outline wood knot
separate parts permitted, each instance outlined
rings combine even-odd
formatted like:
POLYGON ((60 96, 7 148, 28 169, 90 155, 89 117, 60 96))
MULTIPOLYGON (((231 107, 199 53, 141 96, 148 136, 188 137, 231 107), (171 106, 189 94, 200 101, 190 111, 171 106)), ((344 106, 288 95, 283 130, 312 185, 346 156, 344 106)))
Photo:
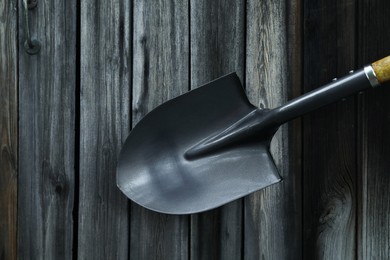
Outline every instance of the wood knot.
MULTIPOLYGON (((15 155, 12 151, 8 145, 4 145, 1 149, 1 159, 2 163, 7 164, 7 167, 10 167, 13 170, 11 171, 16 173, 16 160, 15 155)), ((2 167, 6 167, 5 165, 2 165, 2 167)))
POLYGON ((102 149, 102 153, 104 158, 110 158, 112 153, 112 146, 110 142, 105 142, 102 149))
POLYGON ((140 38, 140 41, 141 45, 144 45, 142 46, 146 45, 147 41, 147 37, 144 35, 143 34, 140 38))
POLYGON ((64 169, 58 169, 57 167, 53 167, 50 162, 50 161, 45 159, 42 163, 42 177, 44 181, 48 194, 52 194, 54 193, 60 195, 66 194, 67 188, 67 177, 65 173, 64 169))

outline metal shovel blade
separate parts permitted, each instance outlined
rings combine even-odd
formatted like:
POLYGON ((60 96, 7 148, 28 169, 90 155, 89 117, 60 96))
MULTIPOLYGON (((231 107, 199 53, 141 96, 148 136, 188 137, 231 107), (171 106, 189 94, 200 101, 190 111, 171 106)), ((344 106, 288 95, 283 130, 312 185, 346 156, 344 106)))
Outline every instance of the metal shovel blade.
POLYGON ((189 156, 189 151, 206 140, 228 132, 232 126, 258 109, 250 104, 236 74, 232 73, 169 101, 158 107, 144 117, 134 128, 127 139, 122 149, 118 163, 117 172, 117 185, 126 196, 140 205, 157 212, 172 214, 187 214, 196 213, 212 209, 247 195, 281 180, 276 167, 269 152, 269 146, 273 133, 247 141, 233 143, 229 145, 193 156, 189 156))

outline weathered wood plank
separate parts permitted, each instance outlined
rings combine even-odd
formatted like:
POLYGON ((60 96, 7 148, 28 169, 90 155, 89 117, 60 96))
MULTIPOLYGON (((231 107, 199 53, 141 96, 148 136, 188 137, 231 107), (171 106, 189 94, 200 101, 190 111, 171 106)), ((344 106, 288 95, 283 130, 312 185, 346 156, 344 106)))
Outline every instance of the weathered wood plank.
POLYGON ((78 259, 127 259, 129 254, 128 250, 129 236, 129 218, 128 201, 116 186, 116 164, 120 149, 130 129, 131 78, 132 62, 132 45, 131 41, 132 25, 132 3, 128 1, 116 1, 102 2, 83 0, 81 6, 80 73, 80 177, 78 235, 78 259))
MULTIPOLYGON (((344 102, 340 102, 310 114, 304 120, 304 157, 303 194, 304 214, 303 218, 304 228, 304 259, 356 259, 356 219, 357 201, 356 194, 357 190, 356 145, 356 123, 355 98, 351 97, 344 102)), ((323 84, 330 82, 332 78, 345 75, 355 67, 355 1, 349 0, 338 1, 334 0, 330 1, 326 0, 315 1, 305 0, 304 5, 304 47, 304 87, 306 92, 323 84)))
MULTIPOLYGON (((359 178, 359 211, 358 228, 359 238, 358 259, 362 260, 375 259, 390 259, 390 199, 389 195, 390 185, 390 102, 389 85, 364 93, 359 101, 359 158, 360 173, 359 178)), ((390 15, 390 2, 385 0, 377 1, 359 0, 358 41, 358 48, 359 65, 362 66, 381 58, 390 54, 390 29, 388 25, 388 19, 390 15)))
POLYGON ((21 1, 19 1, 19 102, 19 147, 18 222, 18 259, 72 259, 73 228, 74 182, 75 95, 76 73, 75 65, 76 59, 76 1, 52 1, 40 2, 37 8, 30 11, 30 22, 31 34, 40 40, 42 46, 39 54, 32 56, 28 55, 24 50, 23 44, 26 38, 24 14, 21 1))
MULTIPOLYGON (((300 57, 301 53, 300 26, 301 5, 300 1, 293 1, 289 3, 282 1, 266 1, 248 1, 247 12, 247 51, 246 56, 247 90, 250 101, 259 107, 274 108, 286 102, 289 92, 298 95, 301 89, 301 64, 300 57)), ((282 183, 269 187, 246 198, 245 203, 245 259, 301 259, 301 210, 300 163, 301 147, 299 142, 293 140, 289 143, 289 136, 293 138, 299 137, 299 121, 289 127, 285 125, 278 132, 271 143, 271 150, 277 166, 284 179, 282 183), (290 144, 295 146, 290 148, 290 144)))
MULTIPOLYGON (((136 0, 134 4, 134 37, 133 41, 134 47, 133 90, 133 112, 132 116, 134 125, 148 112, 163 102, 186 92, 189 88, 189 62, 188 1, 148 1, 136 0)), ((188 259, 188 217, 167 215, 152 212, 132 203, 131 208, 131 224, 130 259, 188 259)))
POLYGON ((0 4, 0 259, 8 259, 13 260, 17 258, 17 189, 18 137, 18 123, 17 108, 18 68, 17 23, 17 0, 12 1, 6 1, 0 4))
MULTIPOLYGON (((190 11, 191 51, 191 88, 197 87, 207 82, 235 70, 243 82, 245 79, 245 1, 207 1, 203 0, 201 1, 191 1, 190 11)), ((242 219, 242 200, 238 200, 223 207, 215 210, 200 214, 193 215, 191 219, 191 259, 240 259, 242 254, 242 238, 243 234, 242 219)))
MULTIPOLYGON (((302 174, 303 170, 302 163, 303 151, 302 140, 303 136, 302 129, 302 119, 300 118, 291 121, 288 125, 288 146, 289 156, 288 154, 289 164, 288 175, 284 176, 287 187, 284 192, 285 196, 291 195, 284 206, 286 210, 284 213, 291 217, 285 219, 286 223, 285 238, 287 238, 284 243, 290 248, 285 251, 285 259, 302 259, 303 255, 302 248, 303 248, 302 219, 302 209, 303 211, 302 196, 303 191, 302 182, 302 174)), ((287 62, 288 70, 287 85, 289 100, 302 95, 303 89, 303 59, 302 61, 303 45, 303 0, 294 0, 286 2, 287 12, 287 31, 288 35, 287 40, 288 44, 287 51, 287 62)))
POLYGON ((244 81, 245 73, 245 1, 224 1, 220 0, 216 1, 210 1, 202 0, 200 1, 192 1, 190 8, 191 54, 191 88, 195 88, 216 78, 231 72, 236 71, 241 80, 244 81))

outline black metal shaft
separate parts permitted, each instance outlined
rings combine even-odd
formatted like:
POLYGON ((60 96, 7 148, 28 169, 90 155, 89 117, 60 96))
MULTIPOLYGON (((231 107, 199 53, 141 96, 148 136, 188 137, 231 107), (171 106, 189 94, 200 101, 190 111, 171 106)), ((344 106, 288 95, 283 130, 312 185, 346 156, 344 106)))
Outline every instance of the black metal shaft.
POLYGON ((371 85, 363 69, 361 69, 353 73, 330 83, 324 86, 307 93, 286 103, 286 104, 274 109, 270 119, 274 122, 279 125, 317 109, 335 102, 343 98, 347 97, 371 87, 371 85))
POLYGON ((319 108, 335 102, 343 98, 347 97, 371 87, 371 84, 366 75, 363 68, 357 71, 294 99, 279 107, 271 110, 255 109, 245 117, 238 121, 222 132, 205 140, 201 143, 193 147, 186 152, 186 159, 195 158, 233 144, 250 139, 259 141, 264 140, 270 140, 273 135, 279 126, 286 122, 311 112, 319 108))

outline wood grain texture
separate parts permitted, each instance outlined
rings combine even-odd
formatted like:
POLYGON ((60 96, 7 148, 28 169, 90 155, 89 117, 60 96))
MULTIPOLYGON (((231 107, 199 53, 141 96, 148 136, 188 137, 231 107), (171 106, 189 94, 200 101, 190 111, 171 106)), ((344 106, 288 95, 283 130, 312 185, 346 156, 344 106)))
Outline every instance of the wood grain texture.
POLYGON ((131 35, 132 21, 132 5, 130 1, 95 2, 86 0, 81 2, 80 77, 80 163, 79 182, 80 186, 79 197, 78 242, 78 259, 128 259, 129 227, 129 219, 128 200, 116 186, 116 164, 120 149, 130 130, 131 112, 130 106, 131 102, 130 93, 131 89, 132 51, 131 35))
MULTIPOLYGON (((297 95, 300 91, 300 75, 301 71, 300 58, 300 37, 294 26, 300 26, 300 10, 301 6, 299 1, 293 1, 289 3, 281 1, 267 1, 248 1, 247 12, 247 44, 246 57, 247 91, 250 101, 257 106, 263 108, 274 108, 281 105, 287 101, 289 86, 292 94, 297 95), (287 28, 286 24, 292 26, 287 28)), ((271 144, 271 152, 284 181, 248 196, 245 201, 245 242, 244 247, 245 251, 244 259, 301 259, 301 198, 299 161, 301 152, 299 142, 290 142, 295 145, 294 149, 289 149, 289 137, 300 137, 296 129, 289 131, 289 127, 285 125, 278 131, 271 144)), ((295 125, 290 124, 290 129, 295 125)))
MULTIPOLYGON (((245 1, 210 1, 202 0, 200 1, 191 1, 190 12, 191 50, 191 88, 197 87, 209 81, 231 72, 236 71, 241 80, 245 82, 245 1)), ((191 219, 191 259, 240 259, 242 255, 242 238, 243 234, 242 215, 242 200, 238 200, 220 208, 204 213, 193 215, 191 219)))
MULTIPOLYGON (((134 125, 153 108, 170 99, 186 92, 189 88, 189 46, 188 1, 150 1, 135 0, 134 5, 134 37, 133 41, 134 49, 133 86, 132 116, 134 125)), ((175 216, 156 213, 131 203, 131 222, 130 259, 188 259, 188 216, 175 216)))
POLYGON ((322 109, 282 127, 272 143, 272 152, 284 181, 245 198, 208 212, 189 216, 174 216, 155 213, 130 202, 116 187, 115 171, 118 154, 132 126, 159 104, 227 73, 237 71, 253 104, 273 108, 298 95, 320 86, 334 78, 390 54, 390 2, 386 0, 303 0, 281 1, 262 0, 216 1, 141 0, 101 2, 89 0, 39 1, 37 8, 29 11, 32 35, 41 41, 42 48, 39 54, 31 56, 24 52, 25 24, 21 0, 0 2, 0 259, 266 259, 390 259, 390 160, 390 102, 389 88, 385 86, 322 109))
MULTIPOLYGON (((359 101, 359 139, 359 164, 360 168, 359 181, 359 217, 358 222, 359 241, 358 260, 376 259, 390 259, 390 199, 389 195, 390 185, 390 103, 390 92, 388 86, 385 85, 362 95, 359 101)), ((388 17, 390 17, 390 2, 385 0, 375 1, 359 0, 358 48, 359 65, 361 66, 390 54, 390 30, 388 24, 388 17)))
POLYGON ((374 70, 378 80, 381 84, 384 84, 390 81, 390 56, 386 56, 388 57, 383 58, 380 60, 373 63, 372 62, 372 66, 374 70))
MULTIPOLYGON (((286 213, 289 217, 286 223, 286 237, 291 237, 288 244, 289 249, 285 251, 286 255, 286 259, 303 259, 303 239, 302 230, 303 226, 302 219, 303 206, 302 201, 303 188, 302 183, 302 175, 303 169, 302 165, 303 149, 303 145, 302 140, 303 136, 302 125, 302 119, 298 118, 288 123, 288 134, 289 170, 288 175, 284 175, 287 188, 285 192, 285 196, 289 196, 288 202, 284 205, 287 209, 286 213)), ((287 64, 288 68, 287 75, 287 92, 290 100, 303 94, 303 61, 302 57, 303 51, 303 30, 300 29, 303 27, 303 0, 295 0, 286 2, 287 16, 287 64)))
MULTIPOLYGON (((304 259, 356 259, 356 219, 357 201, 356 194, 357 190, 356 143, 356 123, 355 98, 351 97, 346 100, 319 110, 310 114, 304 118, 303 140, 304 144, 303 156, 304 169, 303 182, 304 188, 303 193, 304 259)), ((337 76, 342 76, 355 67, 355 2, 350 0, 336 1, 327 1, 323 0, 315 1, 305 0, 304 5, 304 87, 306 92, 329 82, 337 76)))
POLYGON ((0 259, 4 259, 17 260, 17 189, 18 139, 17 133, 18 131, 18 117, 17 113, 18 109, 18 99, 17 95, 18 81, 18 56, 17 33, 17 1, 6 1, 0 4, 0 259))
MULTIPOLYGON (((41 42, 41 50, 37 55, 31 56, 24 51, 23 44, 26 38, 24 27, 25 23, 23 9, 19 8, 19 130, 19 149, 18 214, 18 259, 72 259, 73 230, 74 182, 75 94, 76 72, 76 1, 48 1, 42 3, 36 8, 30 11, 30 22, 31 35, 41 42)), ((21 0, 18 7, 22 6, 21 0)))

